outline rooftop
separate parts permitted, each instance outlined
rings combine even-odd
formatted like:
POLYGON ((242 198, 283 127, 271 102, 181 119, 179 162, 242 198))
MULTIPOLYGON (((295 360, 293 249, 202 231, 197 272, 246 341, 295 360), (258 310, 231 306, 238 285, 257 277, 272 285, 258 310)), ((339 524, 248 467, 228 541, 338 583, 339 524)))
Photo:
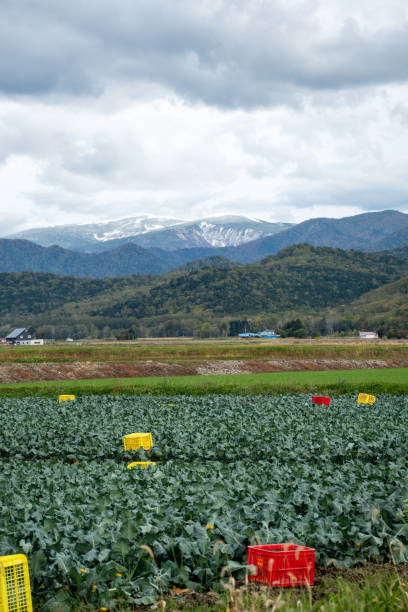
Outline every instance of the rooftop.
POLYGON ((15 328, 7 337, 6 335, 6 339, 11 339, 16 338, 26 330, 26 328, 15 328))

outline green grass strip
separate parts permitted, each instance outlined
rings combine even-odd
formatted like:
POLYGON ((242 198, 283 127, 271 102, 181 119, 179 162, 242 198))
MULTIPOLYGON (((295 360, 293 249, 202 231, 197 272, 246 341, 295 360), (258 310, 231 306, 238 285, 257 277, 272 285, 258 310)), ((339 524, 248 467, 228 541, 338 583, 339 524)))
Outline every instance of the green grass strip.
POLYGON ((384 393, 399 394, 408 394, 408 368, 320 371, 225 375, 131 378, 51 381, 26 383, 0 384, 0 397, 47 396, 55 396, 59 394, 70 393, 77 395, 132 394, 170 395, 174 394, 203 395, 214 393, 219 394, 255 394, 268 393, 273 394, 310 392, 336 395, 348 393, 363 392, 374 394, 384 393))

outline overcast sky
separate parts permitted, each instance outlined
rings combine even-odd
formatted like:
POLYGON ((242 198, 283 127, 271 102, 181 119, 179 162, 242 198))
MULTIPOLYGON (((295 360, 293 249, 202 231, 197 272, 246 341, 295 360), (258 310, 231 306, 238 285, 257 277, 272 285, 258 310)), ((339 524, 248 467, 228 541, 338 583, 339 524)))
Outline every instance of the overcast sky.
POLYGON ((355 213, 394 208, 408 213, 408 1, 400 0, 93 0, 0 0, 0 235, 35 226, 94 221, 149 214, 189 219, 228 212, 271 220, 296 222, 315 216, 340 217, 355 213))

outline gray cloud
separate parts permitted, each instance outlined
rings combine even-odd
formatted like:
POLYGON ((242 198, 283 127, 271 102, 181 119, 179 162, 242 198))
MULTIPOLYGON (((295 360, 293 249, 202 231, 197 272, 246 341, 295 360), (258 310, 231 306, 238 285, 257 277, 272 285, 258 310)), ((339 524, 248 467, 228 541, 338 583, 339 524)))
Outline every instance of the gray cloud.
POLYGON ((315 216, 338 216, 388 208, 408 209, 407 168, 408 100, 407 25, 408 6, 404 0, 356 0, 352 4, 339 0, 157 0, 1 0, 0 11, 0 219, 9 232, 34 225, 84 222, 149 213, 190 219, 218 213, 239 213, 280 221, 299 221, 315 216))
POLYGON ((158 84, 186 99, 224 107, 248 107, 297 102, 300 95, 309 90, 335 90, 406 81, 408 76, 408 23, 404 2, 390 2, 389 14, 394 17, 383 23, 379 9, 378 24, 374 21, 377 8, 374 0, 371 9, 358 13, 355 6, 347 10, 342 2, 332 2, 334 26, 327 24, 320 14, 322 3, 311 0, 301 2, 228 0, 137 0, 122 0, 118 3, 111 0, 3 0, 0 10, 0 90, 6 94, 43 95, 49 93, 67 95, 98 95, 112 84, 133 86, 137 83, 158 84))

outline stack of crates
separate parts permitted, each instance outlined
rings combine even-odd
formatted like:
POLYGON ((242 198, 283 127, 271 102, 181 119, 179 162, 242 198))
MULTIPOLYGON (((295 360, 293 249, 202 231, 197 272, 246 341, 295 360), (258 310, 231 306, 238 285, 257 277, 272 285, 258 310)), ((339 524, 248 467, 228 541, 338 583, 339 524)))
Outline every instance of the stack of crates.
POLYGON ((0 612, 33 612, 32 604, 28 564, 26 556, 18 553, 17 555, 4 556, 0 557, 0 612))
MULTIPOLYGON (((153 445, 152 437, 151 433, 144 433, 138 432, 123 436, 124 449, 127 451, 130 450, 138 450, 139 448, 143 448, 148 451, 150 451, 150 449, 153 445)), ((133 462, 128 465, 129 470, 130 469, 138 467, 142 469, 155 464, 154 462, 133 462)))

